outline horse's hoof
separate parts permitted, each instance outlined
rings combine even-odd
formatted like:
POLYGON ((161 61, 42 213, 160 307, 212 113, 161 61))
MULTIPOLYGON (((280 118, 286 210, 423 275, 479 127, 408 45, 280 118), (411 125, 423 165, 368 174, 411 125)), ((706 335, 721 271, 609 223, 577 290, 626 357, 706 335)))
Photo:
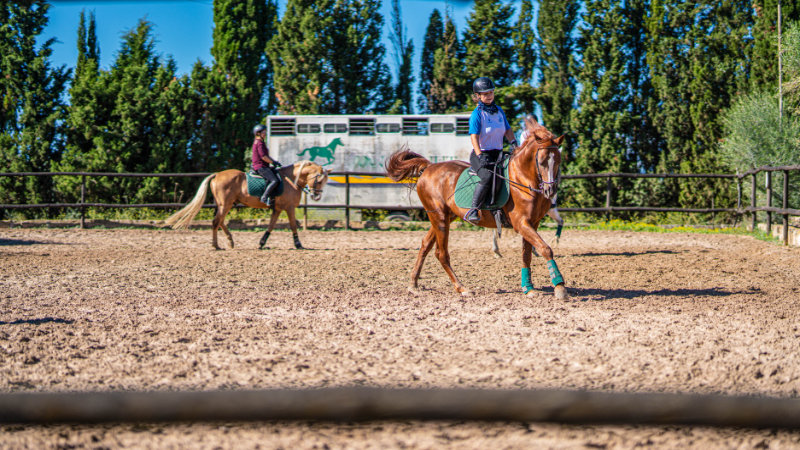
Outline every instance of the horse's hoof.
POLYGON ((539 296, 539 293, 534 289, 532 289, 525 293, 526 296, 530 298, 539 296))
POLYGON ((567 300, 569 297, 568 292, 567 290, 563 284, 559 284, 554 288, 554 292, 556 299, 561 300, 567 300))
POLYGON ((502 258, 502 254, 501 253, 496 251, 495 253, 494 251, 494 258, 498 259, 502 258))
POLYGON ((459 293, 464 297, 471 297, 472 295, 472 293, 468 290, 464 290, 459 293))
POLYGON ((306 248, 301 245, 297 245, 294 247, 298 250, 306 250, 304 249, 306 248))

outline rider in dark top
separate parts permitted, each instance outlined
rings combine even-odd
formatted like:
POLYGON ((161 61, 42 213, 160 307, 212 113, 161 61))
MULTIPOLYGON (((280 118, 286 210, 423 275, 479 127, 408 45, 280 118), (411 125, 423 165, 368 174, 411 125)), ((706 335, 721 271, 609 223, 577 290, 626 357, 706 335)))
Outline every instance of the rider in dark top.
POLYGON ((266 207, 272 207, 274 203, 273 192, 278 185, 278 178, 277 171, 281 166, 281 164, 269 156, 269 151, 265 143, 266 129, 264 125, 258 124, 253 129, 253 133, 255 137, 252 147, 252 169, 266 180, 266 188, 260 200, 268 206, 266 207), (268 166, 271 164, 274 168, 274 170, 268 166))

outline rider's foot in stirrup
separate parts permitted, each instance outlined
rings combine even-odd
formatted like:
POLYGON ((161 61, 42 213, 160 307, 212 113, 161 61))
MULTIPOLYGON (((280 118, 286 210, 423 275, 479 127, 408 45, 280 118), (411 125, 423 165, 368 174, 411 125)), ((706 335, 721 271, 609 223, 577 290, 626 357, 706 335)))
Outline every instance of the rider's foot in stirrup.
POLYGON ((479 213, 477 208, 470 208, 463 218, 464 221, 474 224, 476 224, 480 219, 479 213))

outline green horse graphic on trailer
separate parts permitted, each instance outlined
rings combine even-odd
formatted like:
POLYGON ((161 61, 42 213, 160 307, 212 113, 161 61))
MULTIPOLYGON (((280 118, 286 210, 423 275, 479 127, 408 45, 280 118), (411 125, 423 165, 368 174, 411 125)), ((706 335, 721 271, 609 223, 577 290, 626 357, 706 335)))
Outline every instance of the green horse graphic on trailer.
POLYGON ((334 138, 328 146, 320 147, 311 147, 303 149, 297 156, 304 156, 308 151, 310 161, 314 161, 317 157, 326 158, 327 162, 322 166, 331 164, 335 161, 334 154, 337 146, 342 146, 343 144, 340 138, 334 138))

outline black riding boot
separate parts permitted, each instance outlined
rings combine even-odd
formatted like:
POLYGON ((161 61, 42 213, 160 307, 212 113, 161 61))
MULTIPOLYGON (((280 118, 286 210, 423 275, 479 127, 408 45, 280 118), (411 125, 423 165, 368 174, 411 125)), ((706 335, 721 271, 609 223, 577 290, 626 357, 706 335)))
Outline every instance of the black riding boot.
POLYGON ((464 217, 464 220, 471 223, 477 223, 479 220, 479 210, 484 201, 486 194, 488 190, 488 186, 482 183, 479 183, 474 192, 471 207, 468 211, 464 217))
POLYGON ((276 187, 278 183, 277 181, 270 181, 267 185, 263 194, 260 200, 268 206, 268 207, 272 207, 274 202, 274 198, 272 194, 276 187))

